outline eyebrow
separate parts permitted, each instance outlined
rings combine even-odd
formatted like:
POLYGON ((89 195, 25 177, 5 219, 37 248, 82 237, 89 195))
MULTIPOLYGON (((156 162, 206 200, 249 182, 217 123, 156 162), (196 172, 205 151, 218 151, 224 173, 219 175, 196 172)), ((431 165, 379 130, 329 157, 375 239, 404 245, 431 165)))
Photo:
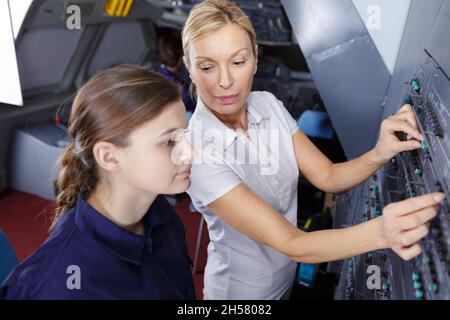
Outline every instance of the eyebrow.
POLYGON ((171 133, 178 129, 181 129, 179 128, 172 128, 170 129, 169 129, 160 134, 159 138, 160 137, 161 137, 169 133, 171 133))
MULTIPOLYGON (((214 60, 208 57, 198 56, 194 58, 196 59, 195 60, 205 59, 206 60, 214 60)), ((239 53, 241 51, 246 50, 250 50, 247 48, 243 48, 238 50, 232 54, 232 57, 239 53)))

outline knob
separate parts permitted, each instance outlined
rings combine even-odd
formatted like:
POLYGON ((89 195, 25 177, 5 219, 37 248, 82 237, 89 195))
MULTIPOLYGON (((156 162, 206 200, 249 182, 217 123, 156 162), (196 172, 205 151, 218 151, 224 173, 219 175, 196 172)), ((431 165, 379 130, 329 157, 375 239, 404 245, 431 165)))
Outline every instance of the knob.
POLYGON ((412 90, 416 93, 420 93, 421 88, 419 82, 415 79, 411 81, 411 86, 412 90))
POLYGON ((416 281, 415 281, 413 286, 415 290, 416 289, 421 289, 422 288, 422 284, 420 282, 416 281))
POLYGON ((415 295, 417 299, 422 299, 424 295, 423 291, 421 290, 416 290, 415 293, 415 295))
POLYGON ((404 104, 412 104, 412 100, 410 96, 407 94, 406 93, 403 99, 404 104))
POLYGON ((429 285, 429 290, 434 291, 432 292, 437 293, 439 290, 439 285, 437 283, 433 282, 433 283, 429 285))

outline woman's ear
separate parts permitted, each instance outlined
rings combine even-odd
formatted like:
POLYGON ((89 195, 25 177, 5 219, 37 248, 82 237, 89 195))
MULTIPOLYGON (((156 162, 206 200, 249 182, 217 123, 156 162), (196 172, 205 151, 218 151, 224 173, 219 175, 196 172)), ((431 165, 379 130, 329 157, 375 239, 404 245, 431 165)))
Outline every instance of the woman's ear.
POLYGON ((95 159, 98 165, 102 168, 107 171, 116 171, 120 169, 120 161, 118 153, 117 146, 112 143, 103 141, 98 141, 94 146, 92 151, 95 159))

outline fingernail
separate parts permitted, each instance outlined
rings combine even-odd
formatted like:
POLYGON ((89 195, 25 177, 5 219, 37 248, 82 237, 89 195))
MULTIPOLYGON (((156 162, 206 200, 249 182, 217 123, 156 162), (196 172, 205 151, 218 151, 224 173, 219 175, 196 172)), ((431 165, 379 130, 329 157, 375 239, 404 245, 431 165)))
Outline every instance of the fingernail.
POLYGON ((446 194, 436 194, 438 195, 434 195, 433 198, 436 202, 440 202, 444 200, 446 196, 444 195, 446 194))

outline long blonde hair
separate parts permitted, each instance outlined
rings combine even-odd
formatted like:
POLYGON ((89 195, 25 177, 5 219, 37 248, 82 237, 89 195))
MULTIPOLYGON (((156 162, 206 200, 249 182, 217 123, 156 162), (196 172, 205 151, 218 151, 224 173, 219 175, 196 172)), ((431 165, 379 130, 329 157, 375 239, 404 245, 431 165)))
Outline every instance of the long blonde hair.
POLYGON ((252 25, 247 15, 237 6, 228 0, 207 0, 194 6, 190 12, 182 32, 182 41, 183 51, 186 61, 189 67, 189 43, 199 37, 207 33, 220 29, 230 23, 235 24, 245 30, 249 36, 252 46, 253 53, 257 59, 257 47, 256 34, 252 25))

